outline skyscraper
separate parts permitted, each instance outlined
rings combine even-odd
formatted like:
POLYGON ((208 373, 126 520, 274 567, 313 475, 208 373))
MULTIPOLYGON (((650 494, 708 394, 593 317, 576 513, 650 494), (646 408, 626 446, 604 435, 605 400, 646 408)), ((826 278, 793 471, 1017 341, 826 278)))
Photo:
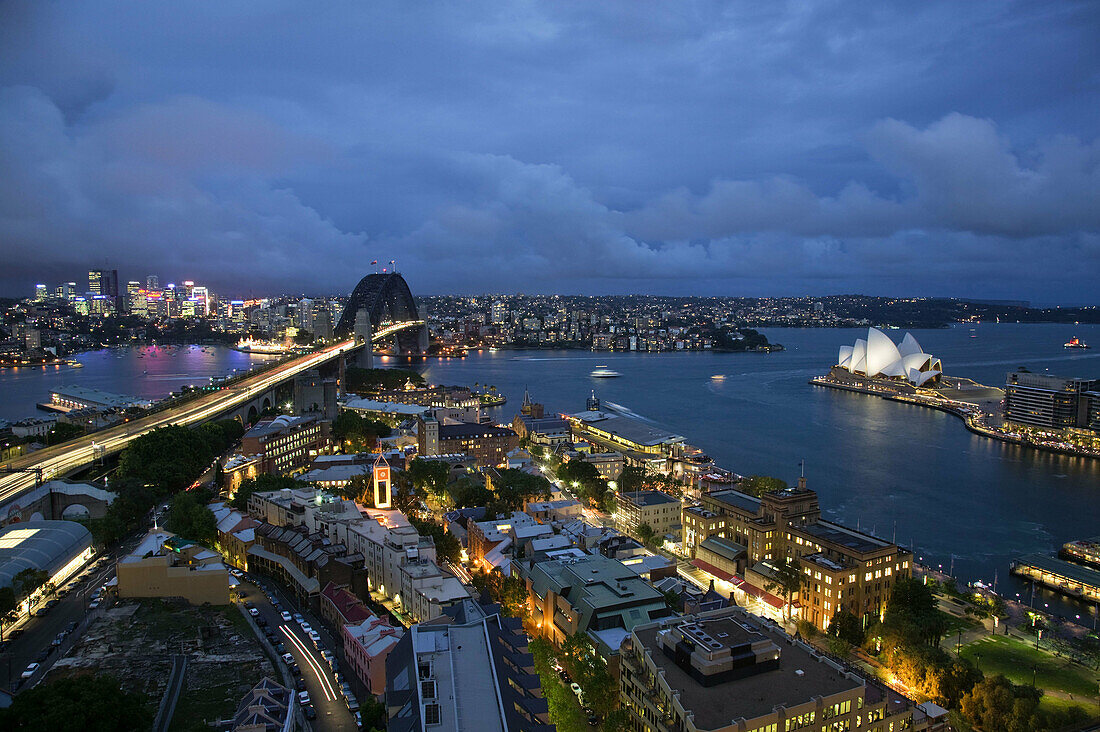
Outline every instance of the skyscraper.
POLYGON ((116 309, 121 305, 119 289, 118 270, 90 270, 88 276, 88 293, 108 298, 116 309))
POLYGON ((159 281, 159 277, 156 275, 148 275, 146 279, 146 288, 152 290, 160 290, 159 281))

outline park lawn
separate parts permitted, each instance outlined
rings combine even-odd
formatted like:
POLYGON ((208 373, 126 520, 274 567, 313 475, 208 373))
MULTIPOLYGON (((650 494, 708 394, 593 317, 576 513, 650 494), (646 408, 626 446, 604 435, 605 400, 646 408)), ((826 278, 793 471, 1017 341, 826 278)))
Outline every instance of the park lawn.
POLYGON ((1001 674, 1016 684, 1031 684, 1033 666, 1036 670, 1035 683, 1039 688, 1055 690, 1088 698, 1096 698, 1097 686, 1092 673, 1086 669, 1042 650, 1037 651, 1032 643, 1010 636, 989 636, 965 645, 962 653, 963 657, 978 664, 982 672, 987 675, 1001 674))

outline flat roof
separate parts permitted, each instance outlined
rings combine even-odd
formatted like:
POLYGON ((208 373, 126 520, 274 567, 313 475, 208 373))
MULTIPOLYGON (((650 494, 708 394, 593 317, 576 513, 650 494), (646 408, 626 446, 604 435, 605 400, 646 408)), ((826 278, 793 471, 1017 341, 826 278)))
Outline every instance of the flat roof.
POLYGON ((1040 554, 1031 554, 1019 558, 1016 563, 1032 567, 1087 585, 1100 588, 1100 572, 1078 564, 1040 554))
POLYGON ((615 435, 635 444, 652 447, 668 443, 683 441, 684 437, 666 430, 655 424, 631 417, 617 414, 610 414, 603 412, 581 412, 571 415, 573 419, 586 425, 615 435))
POLYGON ((787 644, 789 639, 742 611, 734 610, 732 614, 709 619, 696 617, 683 619, 701 627, 714 639, 745 642, 766 637, 780 648, 779 668, 704 687, 663 652, 658 645, 657 636, 662 629, 658 626, 634 630, 635 634, 646 648, 652 661, 664 672, 664 677, 670 688, 680 693, 680 702, 686 710, 694 714, 694 725, 703 730, 725 728, 734 720, 743 717, 748 721, 772 713, 776 706, 792 707, 812 702, 817 695, 825 697, 863 687, 865 682, 850 677, 827 662, 815 657, 799 643, 787 644))
POLYGON ((755 515, 759 510, 761 503, 760 499, 733 489, 728 489, 708 494, 708 497, 716 499, 723 503, 736 507, 755 515))
POLYGON ((853 530, 835 523, 820 520, 811 524, 795 527, 800 531, 808 534, 820 540, 840 545, 859 552, 869 552, 885 548, 891 547, 891 544, 874 536, 853 530))
POLYGON ((621 494, 627 499, 636 506, 649 506, 673 503, 679 503, 679 500, 665 493, 655 490, 642 490, 633 492, 626 492, 621 494))

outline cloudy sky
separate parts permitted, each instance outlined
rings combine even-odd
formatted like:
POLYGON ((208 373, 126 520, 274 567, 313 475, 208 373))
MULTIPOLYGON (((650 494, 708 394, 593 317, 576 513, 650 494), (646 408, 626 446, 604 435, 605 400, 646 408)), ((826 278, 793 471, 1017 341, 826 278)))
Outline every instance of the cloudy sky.
POLYGON ((123 279, 202 280, 223 294, 348 292, 373 260, 396 260, 416 293, 530 292, 766 295, 845 293, 965 296, 1096 303, 1100 276, 1100 4, 1081 2, 621 2, 152 2, 3 1, 0 16, 0 294, 26 295, 37 281, 83 280, 89 267, 109 263, 123 279))

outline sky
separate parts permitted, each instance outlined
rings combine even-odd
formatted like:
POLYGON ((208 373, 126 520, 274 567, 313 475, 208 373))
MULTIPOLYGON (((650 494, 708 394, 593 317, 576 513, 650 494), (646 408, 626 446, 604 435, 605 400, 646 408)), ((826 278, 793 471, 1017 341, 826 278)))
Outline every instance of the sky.
POLYGON ((1095 2, 861 2, 645 2, 328 2, 4 1, 0 10, 0 295, 27 296, 37 282, 85 281, 89 267, 117 268, 122 279, 196 280, 225 295, 348 293, 374 260, 394 260, 416 294, 507 292, 763 296, 852 293, 1021 299, 1042 303, 1097 304, 1100 276, 1100 6, 1095 2))

